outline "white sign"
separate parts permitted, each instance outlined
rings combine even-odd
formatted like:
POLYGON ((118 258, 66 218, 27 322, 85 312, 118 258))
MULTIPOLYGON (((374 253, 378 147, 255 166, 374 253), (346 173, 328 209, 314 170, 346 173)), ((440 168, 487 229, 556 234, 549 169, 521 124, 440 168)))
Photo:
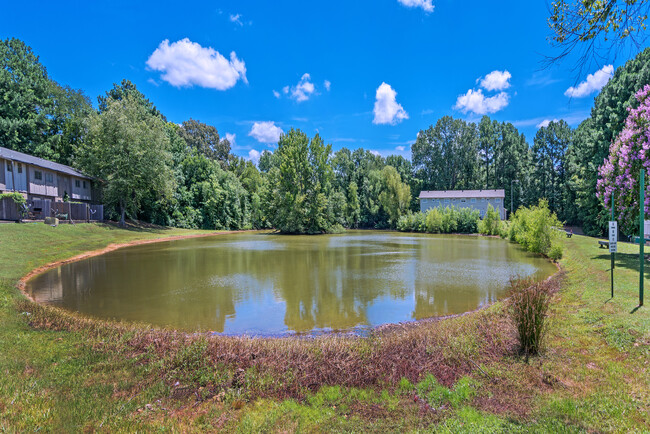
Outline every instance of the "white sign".
POLYGON ((646 220, 645 222, 644 220, 644 232, 645 238, 650 238, 650 220, 646 220))
POLYGON ((609 224, 609 249, 610 253, 616 253, 617 251, 617 237, 618 233, 617 228, 617 222, 615 221, 610 221, 609 224))

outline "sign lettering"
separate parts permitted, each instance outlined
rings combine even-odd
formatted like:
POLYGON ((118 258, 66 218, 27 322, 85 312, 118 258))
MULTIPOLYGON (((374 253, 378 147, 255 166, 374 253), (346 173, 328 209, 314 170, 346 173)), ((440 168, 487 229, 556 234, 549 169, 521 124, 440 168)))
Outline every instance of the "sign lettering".
POLYGON ((609 249, 610 253, 616 253, 617 251, 617 237, 618 233, 617 226, 617 222, 615 221, 610 221, 609 224, 609 249))

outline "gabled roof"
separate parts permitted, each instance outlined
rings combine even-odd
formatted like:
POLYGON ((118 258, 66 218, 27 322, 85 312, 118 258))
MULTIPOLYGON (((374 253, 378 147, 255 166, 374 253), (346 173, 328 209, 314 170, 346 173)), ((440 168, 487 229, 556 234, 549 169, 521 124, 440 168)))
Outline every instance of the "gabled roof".
POLYGON ((459 198, 505 198, 505 190, 501 189, 497 190, 455 190, 433 191, 421 191, 418 199, 436 199, 459 198))
POLYGON ((87 179, 93 179, 68 166, 47 160, 27 154, 2 147, 0 147, 0 158, 37 166, 45 169, 65 173, 74 176, 87 179))

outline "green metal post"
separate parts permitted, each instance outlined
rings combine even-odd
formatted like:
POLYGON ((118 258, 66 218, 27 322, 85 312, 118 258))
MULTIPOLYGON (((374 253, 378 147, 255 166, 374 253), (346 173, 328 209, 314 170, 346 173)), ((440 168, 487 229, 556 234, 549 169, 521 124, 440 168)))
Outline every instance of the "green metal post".
POLYGON ((639 306, 643 306, 644 298, 644 253, 645 237, 644 228, 645 206, 644 204, 645 200, 644 189, 645 191, 644 175, 645 169, 640 169, 640 203, 639 201, 640 208, 640 236, 639 240, 640 246, 640 273, 639 296, 639 306))
MULTIPOLYGON (((615 297, 614 296, 614 277, 615 257, 615 253, 611 251, 611 268, 610 266, 611 274, 611 298, 615 297)), ((612 192, 611 201, 611 221, 615 221, 614 210, 614 192, 612 192)))

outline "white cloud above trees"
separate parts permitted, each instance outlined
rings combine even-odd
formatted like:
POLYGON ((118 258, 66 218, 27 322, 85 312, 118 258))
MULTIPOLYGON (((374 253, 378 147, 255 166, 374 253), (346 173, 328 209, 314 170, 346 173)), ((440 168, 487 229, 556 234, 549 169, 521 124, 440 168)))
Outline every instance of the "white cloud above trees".
MULTIPOLYGON (((318 94, 316 87, 311 80, 311 75, 308 73, 304 73, 296 85, 292 86, 287 85, 282 88, 282 93, 295 101, 299 103, 309 100, 313 96, 318 94)), ((281 98, 281 93, 273 89, 273 93, 276 98, 281 98)), ((324 84, 327 90, 329 90, 330 82, 325 80, 324 84)))
POLYGON ((483 93, 482 89, 475 90, 469 89, 466 94, 460 95, 458 96, 456 104, 454 108, 460 110, 464 113, 472 112, 476 114, 483 115, 496 112, 501 110, 507 106, 509 102, 509 96, 506 92, 502 92, 496 95, 487 98, 483 93))
POLYGON ((510 85, 509 81, 511 77, 511 73, 507 70, 501 71, 495 70, 485 76, 484 78, 480 79, 480 86, 488 91, 502 90, 507 89, 510 85))
POLYGON ((236 144, 236 134, 230 133, 226 133, 225 136, 226 140, 230 143, 231 146, 235 146, 236 144))
POLYGON ((203 47, 197 43, 185 38, 170 44, 168 40, 163 40, 158 47, 151 55, 146 63, 149 68, 162 73, 161 79, 176 87, 186 87, 197 86, 219 90, 226 90, 232 88, 240 80, 247 83, 245 63, 237 57, 234 51, 230 53, 230 60, 211 47, 203 47))
POLYGON ((509 103, 510 95, 502 90, 509 88, 511 75, 507 70, 502 71, 496 70, 491 72, 484 77, 479 77, 476 81, 481 88, 477 89, 470 89, 464 94, 458 96, 454 108, 465 113, 471 112, 475 114, 482 115, 494 113, 504 109, 509 103), (491 96, 486 96, 482 90, 489 91, 502 91, 491 96))
POLYGON ((276 126, 274 122, 270 121, 265 121, 263 122, 254 122, 254 123, 248 135, 256 139, 258 142, 268 144, 277 143, 283 131, 280 127, 276 126))
POLYGON ((587 76, 586 80, 580 83, 575 87, 570 87, 565 91, 564 95, 568 97, 582 98, 590 95, 595 92, 600 91, 612 77, 614 73, 613 65, 606 65, 594 73, 587 76))
POLYGON ((559 122, 559 119, 553 118, 555 119, 545 119, 536 125, 537 128, 548 127, 548 126, 550 123, 551 122, 559 122))
POLYGON ((408 114, 400 104, 396 100, 397 92, 388 84, 384 82, 376 89, 376 98, 373 111, 374 115, 373 124, 387 124, 394 125, 405 119, 409 118, 408 114))
POLYGON ((398 0, 401 4, 407 7, 414 8, 421 8, 427 12, 433 12, 434 6, 431 0, 398 0))
POLYGON ((251 161, 255 164, 257 164, 259 161, 261 154, 260 152, 254 149, 251 149, 249 152, 248 156, 250 161, 251 161))
POLYGON ((301 102, 306 101, 315 93, 315 87, 311 80, 311 75, 305 72, 301 78, 298 84, 291 87, 291 98, 297 102, 301 102))
POLYGON ((229 20, 233 23, 243 26, 243 23, 241 19, 241 15, 239 14, 230 14, 229 16, 229 20))

